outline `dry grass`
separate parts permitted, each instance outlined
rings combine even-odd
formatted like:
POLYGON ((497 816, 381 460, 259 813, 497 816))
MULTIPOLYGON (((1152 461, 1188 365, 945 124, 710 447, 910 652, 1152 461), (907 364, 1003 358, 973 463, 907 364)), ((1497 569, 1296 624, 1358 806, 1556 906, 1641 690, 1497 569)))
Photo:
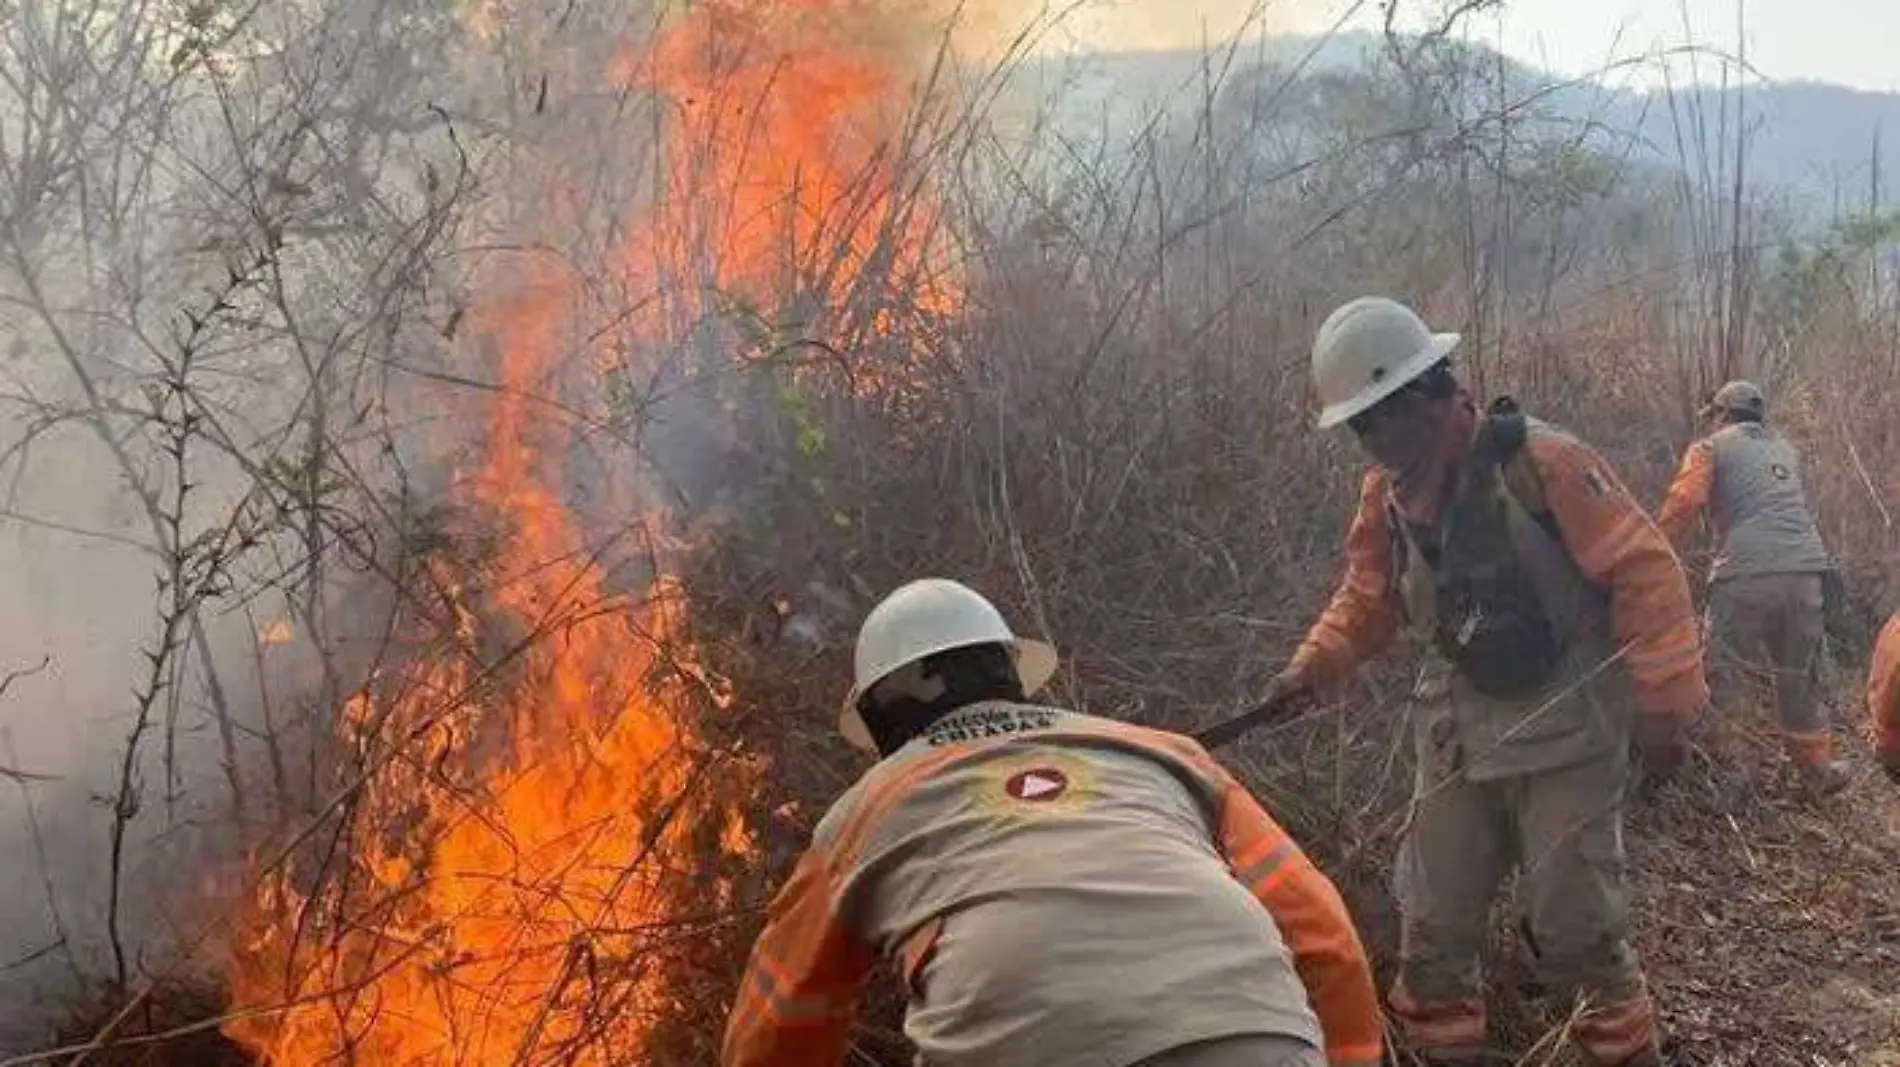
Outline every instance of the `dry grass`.
MULTIPOLYGON (((996 598, 1022 629, 1053 637, 1069 655, 1051 698, 1070 706, 1170 728, 1200 725, 1247 702, 1293 647, 1334 582, 1359 459, 1341 438, 1312 433, 1305 367, 1311 330, 1334 303, 1367 290, 1401 296, 1471 337, 1465 360, 1486 392, 1506 391, 1599 446, 1646 502, 1657 500, 1715 365, 1777 366, 1777 418, 1805 449, 1815 504, 1849 581, 1835 626, 1848 664, 1871 632, 1899 546, 1888 512, 1900 491, 1900 425, 1891 416, 1894 309, 1858 299, 1845 273, 1795 321, 1768 300, 1716 331, 1701 300, 1728 276, 1672 228, 1703 203, 1656 206, 1652 241, 1624 246, 1601 233, 1600 219, 1673 192, 1641 187, 1548 198, 1506 183, 1507 146, 1460 80, 1418 85, 1382 68, 1367 89, 1420 129, 1370 129, 1352 98, 1303 169, 1236 186, 1255 129, 1205 123, 1136 137, 1122 159, 1033 174, 974 125, 905 164, 957 199, 944 213, 963 222, 961 309, 952 316, 914 308, 900 278, 855 278, 842 307, 823 307, 837 288, 790 265, 786 292, 731 298, 744 313, 705 309, 678 344, 695 409, 673 425, 694 484, 677 571, 692 602, 691 640, 733 688, 737 713, 709 739, 717 749, 762 754, 773 769, 750 819, 765 862, 703 872, 731 880, 739 904, 706 921, 667 963, 671 1004, 653 1043, 657 1063, 711 1063, 731 987, 771 889, 827 804, 862 768, 833 735, 830 710, 847 677, 852 628, 881 593, 918 574, 954 575, 996 598), (1544 272, 1564 252, 1580 266, 1544 272)), ((1879 780, 1819 808, 1785 800, 1770 757, 1746 745, 1726 768, 1749 768, 1753 785, 1735 788, 1736 771, 1706 769, 1637 814, 1631 835, 1643 951, 1688 1063, 1856 1063, 1893 1037, 1873 1024, 1900 988, 1893 959, 1897 812, 1879 780)), ((1388 976, 1395 931, 1387 878, 1409 787, 1408 746, 1392 708, 1405 657, 1396 654, 1367 674, 1337 715, 1266 732, 1227 755, 1344 889, 1388 976)), ((1501 1033, 1516 1052, 1532 1048, 1544 1029, 1516 997, 1508 941, 1495 965, 1501 1033)), ((858 1039, 871 1062, 904 1062, 889 985, 880 986, 858 1039)), ((222 1063, 208 1044, 169 1062, 222 1063)), ((76 1035, 113 1012, 78 1011, 76 1035)), ((1751 260, 1761 288, 1785 283, 1751 260)), ((176 1019, 214 1008, 181 999, 176 1019)))
POLYGON ((1892 784, 1861 758, 1855 785, 1835 798, 1808 799, 1792 780, 1775 740, 1759 721, 1738 723, 1705 766, 1634 817, 1631 848, 1641 944, 1683 1064, 1891 1064, 1900 1053, 1900 865, 1900 801, 1892 784))
MULTIPOLYGON (((851 626, 879 593, 918 573, 952 574, 996 597, 1022 628, 1053 636, 1071 656, 1053 700, 1168 728, 1197 726, 1245 702, 1290 651, 1333 584, 1358 461, 1340 440, 1310 433, 1303 376, 1306 340, 1316 314, 1370 283, 1338 285, 1326 297, 1292 302, 1267 293, 1235 310, 1194 344, 1173 343, 1163 310, 1104 326, 1097 308, 1113 306, 1115 282, 1092 277, 1107 293, 1009 270, 1004 249, 995 274, 953 336, 928 338, 936 358, 904 361, 933 402, 922 417, 837 391, 825 393, 829 448, 791 463, 722 521, 686 573, 697 603, 727 603, 731 613, 701 619, 716 662, 779 726, 757 734, 778 769, 762 808, 798 813, 776 836, 780 863, 859 766, 831 740, 830 704, 847 675, 851 626), (766 604, 779 594, 823 636, 809 643, 789 639, 766 604)), ((1747 751, 1757 802, 1735 812, 1705 802, 1725 775, 1694 776, 1633 819, 1632 842, 1642 946, 1686 1063, 1852 1063, 1878 1040, 1880 950, 1855 923, 1892 885, 1891 804, 1877 779, 1822 810, 1783 801, 1773 756, 1747 751), (1835 990, 1833 1008, 1791 998, 1793 990, 1835 990), (1778 984, 1783 952, 1804 970, 1778 984)), ((1402 653, 1372 670, 1337 718, 1286 727, 1227 755, 1344 888, 1388 978, 1396 931, 1387 878, 1409 784, 1408 747, 1392 712, 1402 653)), ((1489 389, 1516 392, 1533 412, 1573 428, 1606 454, 1643 501, 1658 501, 1687 432, 1680 347, 1649 311, 1667 295, 1630 290, 1552 336, 1519 326, 1514 346, 1483 361, 1489 389)), ((1872 389, 1853 351, 1816 347, 1785 387, 1781 422, 1808 454, 1810 491, 1848 579, 1833 622, 1847 708, 1896 543, 1862 477, 1840 461, 1851 445, 1869 471, 1900 471, 1900 448, 1875 417, 1821 418, 1820 411, 1866 412, 1872 389)), ((1495 969, 1500 1039, 1525 1055, 1546 1035, 1537 1012, 1517 1000, 1507 933, 1495 969)), ((864 1037, 893 1064, 891 1003, 864 1037)))
POLYGON ((104 1067, 249 1067, 254 1061, 243 1049, 223 1036, 215 1026, 224 1009, 223 993, 215 981, 196 976, 158 983, 145 998, 140 1010, 128 1019, 116 1019, 118 998, 98 991, 73 996, 61 1028, 53 1036, 51 1048, 68 1050, 62 1055, 49 1055, 37 1062, 68 1063, 102 1034, 111 1032, 114 1038, 86 1061, 104 1067))

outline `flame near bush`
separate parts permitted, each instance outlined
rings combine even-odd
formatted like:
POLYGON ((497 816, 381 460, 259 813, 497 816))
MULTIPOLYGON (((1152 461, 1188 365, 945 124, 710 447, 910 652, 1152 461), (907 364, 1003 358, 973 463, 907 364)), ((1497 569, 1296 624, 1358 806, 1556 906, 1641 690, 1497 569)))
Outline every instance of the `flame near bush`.
MULTIPOLYGON (((685 600, 653 559, 651 584, 638 599, 614 591, 555 484, 571 442, 529 399, 548 392, 561 354, 586 349, 568 320, 585 287, 545 273, 532 285, 490 301, 467 334, 493 341, 502 371, 484 434, 481 469, 454 484, 455 503, 488 526, 490 550, 474 562, 437 555, 427 570, 452 623, 418 624, 408 643, 428 651, 386 671, 344 709, 338 727, 357 760, 346 798, 311 858, 254 873, 262 888, 248 900, 229 969, 235 1013, 224 1030, 273 1065, 305 1067, 338 1062, 489 1065, 643 1063, 654 1023, 668 1011, 667 961, 704 917, 721 913, 730 890, 706 870, 751 852, 741 802, 759 769, 706 746, 695 729, 724 699, 684 645, 685 600), (716 763, 721 789, 700 788, 716 763)), ((739 302, 759 311, 814 299, 826 308, 875 307, 850 330, 890 328, 889 306, 859 299, 866 278, 920 306, 946 307, 954 297, 928 240, 939 221, 889 145, 906 131, 905 75, 919 53, 907 26, 856 0, 701 5, 667 28, 642 64, 623 63, 613 77, 659 90, 676 108, 662 195, 612 268, 627 286, 668 295, 627 319, 619 350, 656 351, 739 302)))
POLYGON ((564 449, 557 428, 532 419, 529 402, 561 338, 558 288, 490 309, 486 323, 504 353, 505 385, 487 426, 486 463, 458 486, 469 505, 499 526, 492 557, 470 574, 436 560, 431 578, 453 605, 454 631, 434 657, 411 663, 351 701, 341 719, 361 765, 361 789, 339 821, 324 869, 274 871, 250 911, 231 975, 236 1003, 245 1008, 289 1008, 236 1020, 227 1031, 274 1063, 611 1063, 639 1059, 648 1020, 665 1006, 660 963, 684 913, 717 912, 720 899, 685 899, 700 835, 712 828, 729 853, 749 848, 739 813, 694 785, 715 757, 694 738, 695 709, 719 704, 720 695, 679 642, 684 603, 663 578, 637 600, 609 591, 571 515, 545 482, 564 449))

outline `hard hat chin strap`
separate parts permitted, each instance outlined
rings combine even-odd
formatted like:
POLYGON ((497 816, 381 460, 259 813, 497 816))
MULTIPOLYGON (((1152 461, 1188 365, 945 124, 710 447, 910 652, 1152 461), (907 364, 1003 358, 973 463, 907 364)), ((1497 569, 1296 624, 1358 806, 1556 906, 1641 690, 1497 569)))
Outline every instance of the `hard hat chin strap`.
POLYGON ((947 650, 899 668, 870 688, 859 700, 858 710, 881 756, 892 754, 948 714, 967 705, 985 701, 1022 701, 1025 697, 1009 647, 998 643, 947 650))

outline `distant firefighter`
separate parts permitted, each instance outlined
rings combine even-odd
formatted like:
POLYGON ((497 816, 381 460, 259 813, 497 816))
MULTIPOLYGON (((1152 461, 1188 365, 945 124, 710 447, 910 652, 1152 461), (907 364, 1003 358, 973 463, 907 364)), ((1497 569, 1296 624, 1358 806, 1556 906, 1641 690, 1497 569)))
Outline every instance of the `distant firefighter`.
POLYGON ((929 578, 896 589, 865 618, 856 646, 856 680, 838 717, 845 738, 881 758, 825 815, 808 850, 773 903, 729 1019, 722 1060, 726 1067, 836 1067, 843 1062, 859 992, 878 959, 892 962, 909 1001, 904 1029, 930 1067, 1137 1067, 1374 1067, 1382 1056, 1382 1023, 1366 953, 1336 890, 1247 791, 1190 739, 1029 702, 1056 671, 1056 652, 1041 642, 1018 639, 990 602, 956 582, 929 578))
POLYGON ((1876 756, 1889 777, 1900 784, 1900 610, 1888 620, 1876 643, 1868 684, 1868 695, 1871 718, 1873 725, 1876 756))
POLYGON ((1622 827, 1632 732, 1652 774, 1672 773, 1685 755, 1685 729, 1707 702, 1702 653, 1686 577, 1661 533, 1598 454, 1562 429, 1521 415, 1506 398, 1482 414, 1449 365, 1458 334, 1432 334, 1414 311, 1389 299, 1361 297, 1337 309, 1318 330, 1312 357, 1322 429, 1348 425, 1371 460, 1345 545, 1345 572, 1328 606, 1265 697, 1270 702, 1334 688, 1409 625, 1434 651, 1411 695, 1417 767, 1411 823, 1396 867, 1403 933, 1399 973, 1389 999, 1410 1045, 1434 1064, 1487 1063, 1487 1025, 1480 961, 1492 901, 1514 867, 1535 980, 1574 1020, 1570 1033, 1594 1065, 1659 1063, 1656 1013, 1629 941, 1622 827))
POLYGON ((1849 781, 1845 765, 1835 759, 1827 706, 1820 698, 1817 664, 1825 634, 1824 576, 1833 566, 1808 508, 1795 447, 1765 422, 1766 398, 1752 382, 1733 381, 1720 388, 1703 411, 1712 431, 1689 446, 1658 515, 1658 525, 1679 546, 1692 534, 1697 517, 1707 509, 1719 538, 1719 548, 1710 572, 1710 666, 1718 714, 1773 699, 1788 751, 1812 785, 1822 792, 1835 792, 1849 781))

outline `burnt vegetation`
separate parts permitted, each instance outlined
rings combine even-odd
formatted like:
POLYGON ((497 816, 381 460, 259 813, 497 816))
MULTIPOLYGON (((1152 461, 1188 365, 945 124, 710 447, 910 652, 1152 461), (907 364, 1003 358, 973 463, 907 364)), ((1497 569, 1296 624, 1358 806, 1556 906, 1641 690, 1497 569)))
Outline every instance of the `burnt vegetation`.
MULTIPOLYGON (((1053 700, 1142 723, 1191 729, 1244 707, 1291 650, 1334 582, 1359 461, 1346 440, 1312 432, 1306 355, 1317 320, 1345 296, 1386 292, 1461 330, 1471 380, 1581 434, 1654 502, 1710 388, 1744 374, 1769 386, 1842 573, 1830 611, 1830 672, 1845 750, 1860 754, 1859 674, 1874 625, 1895 606, 1900 301, 1878 159, 1821 222, 1754 182, 1747 91, 1659 93, 1633 131, 1461 38, 1485 5, 1405 6, 1350 66, 1235 44, 1168 75, 1154 106, 1107 119, 1069 97, 1054 61, 1029 57, 1047 23, 969 53, 905 5, 711 3, 684 14, 627 6, 338 0, 116 4, 0 2, 0 322, 5 322, 9 552, 73 574, 66 611, 112 616, 110 661, 35 635, 0 688, 8 865, 24 871, 0 988, 39 991, 7 1004, 0 1065, 35 1063, 712 1063, 734 979, 772 889, 826 805, 861 769, 831 729, 857 620, 879 594, 922 573, 964 579, 1067 654, 1053 700), (29 702, 101 725, 69 768, 19 722, 29 702)), ((1826 803, 1793 799, 1757 713, 1731 708, 1684 781, 1640 808, 1631 834, 1641 946, 1683 1064, 1900 1063, 1900 805, 1872 772, 1826 803)), ((1385 972, 1395 942, 1387 867, 1405 820, 1411 757, 1397 708, 1408 657, 1392 654, 1332 713, 1263 731, 1225 755, 1345 890, 1385 972)), ((1504 913, 1493 993, 1514 1056, 1552 1063, 1563 1028, 1518 989, 1504 913)), ((906 1062, 888 984, 863 1018, 860 1062, 906 1062)), ((1744 57, 1704 55, 1703 80, 1734 79, 1744 57)))

